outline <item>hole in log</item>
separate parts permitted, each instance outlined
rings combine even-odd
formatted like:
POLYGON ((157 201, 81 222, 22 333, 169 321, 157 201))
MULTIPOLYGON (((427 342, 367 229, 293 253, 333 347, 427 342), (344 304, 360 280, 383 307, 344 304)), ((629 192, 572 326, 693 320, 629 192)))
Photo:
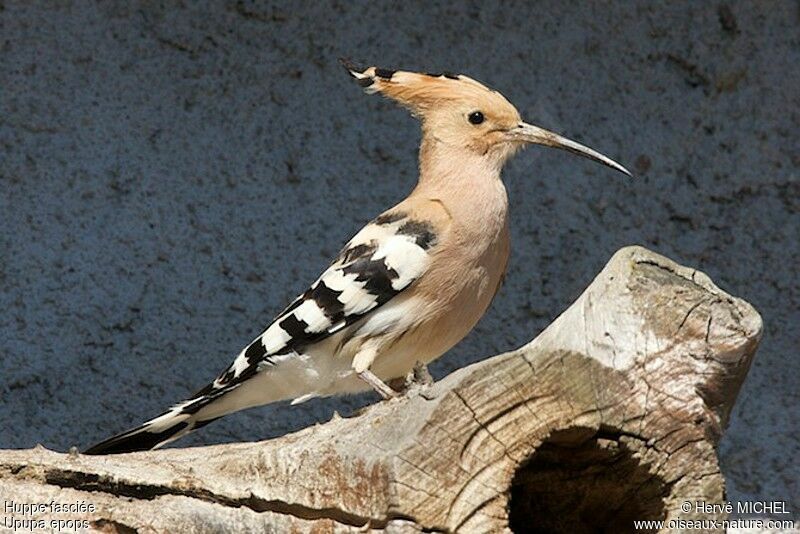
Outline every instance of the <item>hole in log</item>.
POLYGON ((641 464, 631 448, 644 448, 644 443, 636 438, 621 438, 621 434, 613 429, 593 429, 576 427, 554 432, 515 473, 511 487, 509 507, 509 526, 514 533, 616 533, 633 532, 633 520, 664 519, 666 512, 663 501, 670 489, 668 484, 650 471, 650 465, 641 464))

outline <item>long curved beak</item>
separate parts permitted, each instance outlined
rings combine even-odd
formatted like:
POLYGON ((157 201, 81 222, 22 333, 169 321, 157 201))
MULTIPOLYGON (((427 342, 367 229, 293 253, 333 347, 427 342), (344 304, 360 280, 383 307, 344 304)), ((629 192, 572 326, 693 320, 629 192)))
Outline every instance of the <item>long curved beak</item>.
POLYGON ((509 136, 512 140, 558 148, 562 149, 598 162, 603 164, 627 175, 633 177, 632 175, 626 168, 602 154, 590 148, 552 132, 536 126, 522 122, 515 128, 508 131, 509 136))

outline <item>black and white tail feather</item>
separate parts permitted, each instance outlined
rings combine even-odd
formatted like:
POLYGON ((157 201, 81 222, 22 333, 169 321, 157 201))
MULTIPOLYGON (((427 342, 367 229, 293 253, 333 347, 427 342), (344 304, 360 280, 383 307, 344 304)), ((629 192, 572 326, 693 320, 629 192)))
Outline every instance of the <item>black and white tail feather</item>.
POLYGON ((281 371, 300 361, 313 369, 314 363, 308 364, 315 345, 333 336, 341 336, 340 347, 348 336, 368 336, 369 321, 362 321, 407 288, 423 274, 428 265, 430 249, 435 246, 437 238, 432 228, 402 212, 390 210, 367 225, 348 243, 330 266, 307 291, 294 300, 271 324, 236 357, 232 364, 211 383, 185 401, 140 426, 105 440, 87 449, 84 454, 112 454, 147 450, 160 447, 208 424, 223 415, 246 408, 289 398, 301 402, 318 394, 311 386, 270 393, 269 389, 280 390, 286 380, 281 371))
POLYGON ((194 430, 201 428, 214 420, 193 421, 191 416, 171 410, 158 417, 139 426, 98 443, 87 449, 84 453, 89 455, 114 454, 149 450, 159 448, 186 435, 194 430))

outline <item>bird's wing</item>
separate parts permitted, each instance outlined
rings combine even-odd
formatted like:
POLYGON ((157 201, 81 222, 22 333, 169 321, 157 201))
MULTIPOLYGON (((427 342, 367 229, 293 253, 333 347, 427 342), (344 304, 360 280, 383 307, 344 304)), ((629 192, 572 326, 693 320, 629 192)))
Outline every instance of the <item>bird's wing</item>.
POLYGON ((254 375, 277 365, 283 360, 303 353, 304 347, 323 340, 371 313, 407 288, 425 272, 430 261, 430 254, 437 241, 435 229, 431 224, 410 218, 403 212, 390 210, 369 223, 348 242, 333 262, 311 286, 276 317, 274 321, 239 354, 230 366, 211 383, 179 406, 182 413, 195 413, 215 399, 233 389, 254 375))

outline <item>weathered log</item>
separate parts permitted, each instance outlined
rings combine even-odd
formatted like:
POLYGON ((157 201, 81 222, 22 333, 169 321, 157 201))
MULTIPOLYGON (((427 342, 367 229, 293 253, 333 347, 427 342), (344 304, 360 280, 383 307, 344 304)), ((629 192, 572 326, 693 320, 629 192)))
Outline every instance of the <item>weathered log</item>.
POLYGON ((528 345, 459 370, 434 385, 412 387, 406 397, 378 403, 353 418, 336 419, 274 440, 103 457, 56 453, 40 448, 0 452, 0 494, 16 503, 89 503, 95 510, 39 514, 39 520, 83 520, 85 526, 107 532, 559 532, 630 531, 634 519, 723 518, 723 513, 681 512, 682 501, 724 502, 724 483, 715 450, 762 333, 760 316, 750 305, 721 291, 703 274, 636 246, 619 250, 578 300, 528 345))

